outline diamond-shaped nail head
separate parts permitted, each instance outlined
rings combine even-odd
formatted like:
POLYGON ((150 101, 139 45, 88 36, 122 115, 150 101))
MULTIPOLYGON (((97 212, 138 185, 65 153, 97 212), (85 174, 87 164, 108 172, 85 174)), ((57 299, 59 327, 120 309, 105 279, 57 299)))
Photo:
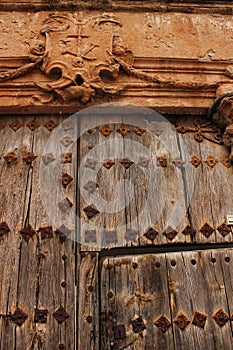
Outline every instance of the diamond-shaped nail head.
POLYGON ((131 324, 133 328, 133 332, 136 333, 141 333, 145 328, 146 330, 146 326, 143 320, 142 316, 140 316, 136 318, 131 321, 131 324))
POLYGON ((206 316, 204 313, 197 311, 195 311, 194 316, 192 322, 192 324, 200 328, 203 328, 204 329, 207 318, 207 314, 206 316))
POLYGON ((69 318, 69 314, 66 312, 65 308, 61 306, 62 307, 60 307, 53 313, 53 317, 57 320, 58 323, 62 323, 63 322, 68 318, 69 318))
POLYGON ((207 238, 209 238, 212 234, 214 231, 214 229, 207 223, 206 223, 200 228, 200 232, 207 238))
POLYGON ((178 231, 169 226, 168 226, 166 230, 163 233, 163 234, 167 239, 171 241, 175 238, 178 233, 178 231))
POLYGON ((183 332, 190 323, 190 321, 187 317, 183 312, 179 312, 179 313, 175 319, 174 322, 178 328, 179 327, 183 332))
POLYGON ((145 233, 144 236, 148 239, 152 241, 156 238, 159 233, 154 228, 150 227, 149 227, 145 233))
POLYGON ((17 326, 22 326, 23 322, 24 323, 28 317, 29 316, 20 309, 21 308, 17 308, 14 313, 10 316, 10 320, 14 322, 17 326))
POLYGON ((227 323, 229 319, 227 315, 223 310, 223 309, 219 308, 221 309, 219 309, 214 313, 212 317, 219 326, 222 327, 227 323))
POLYGON ((90 219, 91 219, 96 216, 99 212, 94 206, 88 205, 90 206, 88 206, 83 209, 85 213, 89 220, 90 219))
POLYGON ((217 228, 217 229, 222 236, 224 237, 228 235, 231 231, 230 227, 225 223, 220 224, 217 228))
POLYGON ((163 314, 159 316, 154 322, 155 325, 161 332, 166 333, 171 326, 171 323, 169 319, 163 314))

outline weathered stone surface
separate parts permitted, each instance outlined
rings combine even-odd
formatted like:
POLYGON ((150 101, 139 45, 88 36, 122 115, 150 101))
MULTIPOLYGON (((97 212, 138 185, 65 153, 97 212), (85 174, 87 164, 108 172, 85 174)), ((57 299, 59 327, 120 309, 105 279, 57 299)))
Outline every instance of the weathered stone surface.
POLYGON ((101 11, 83 12, 40 12, 36 13, 12 12, 2 12, 0 27, 1 34, 0 57, 0 93, 1 113, 5 113, 10 108, 21 113, 33 113, 65 111, 69 113, 76 111, 82 107, 102 102, 116 101, 123 102, 136 102, 137 104, 154 107, 159 111, 178 112, 205 112, 214 99, 218 87, 227 83, 229 90, 233 86, 231 72, 233 20, 231 16, 225 16, 214 14, 154 13, 143 12, 137 13, 116 12, 107 14, 101 11))

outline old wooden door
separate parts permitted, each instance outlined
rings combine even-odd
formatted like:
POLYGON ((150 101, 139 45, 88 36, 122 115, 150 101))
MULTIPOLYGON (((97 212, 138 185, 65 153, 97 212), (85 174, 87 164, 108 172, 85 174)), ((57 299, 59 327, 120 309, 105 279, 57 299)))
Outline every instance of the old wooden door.
POLYGON ((231 226, 226 225, 226 216, 232 213, 232 188, 231 184, 232 172, 228 159, 228 150, 222 145, 216 127, 204 118, 172 116, 161 120, 158 115, 120 116, 115 114, 109 117, 82 118, 80 126, 84 131, 80 141, 80 157, 86 170, 80 180, 80 231, 83 238, 81 245, 81 257, 79 279, 79 318, 80 322, 79 343, 82 349, 173 349, 232 349, 232 315, 233 309, 232 286, 232 271, 231 267, 233 256, 231 226), (122 192, 125 205, 120 205, 122 192), (177 134, 172 126, 176 126, 177 134))
POLYGON ((205 119, 198 121, 188 116, 174 116, 167 121, 156 114, 126 115, 122 110, 106 116, 101 111, 96 114, 89 112, 72 119, 60 116, 1 117, 1 157, 0 266, 1 272, 0 327, 1 331, 0 349, 87 349, 232 349, 232 294, 232 235, 231 226, 226 225, 226 215, 232 214, 232 170, 228 161, 228 150, 217 142, 212 126, 204 126, 205 119), (199 133, 189 132, 184 127, 194 129, 198 127, 199 133), (183 133, 176 133, 174 125, 183 133))

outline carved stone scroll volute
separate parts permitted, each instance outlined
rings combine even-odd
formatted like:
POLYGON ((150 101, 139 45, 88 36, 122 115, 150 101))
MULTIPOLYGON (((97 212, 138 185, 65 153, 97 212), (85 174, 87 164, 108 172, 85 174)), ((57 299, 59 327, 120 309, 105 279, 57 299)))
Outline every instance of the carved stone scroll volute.
POLYGON ((209 118, 212 118, 213 122, 219 125, 222 130, 223 136, 223 142, 226 146, 230 148, 230 152, 229 159, 232 163, 233 161, 233 93, 227 93, 218 97, 209 111, 209 118))

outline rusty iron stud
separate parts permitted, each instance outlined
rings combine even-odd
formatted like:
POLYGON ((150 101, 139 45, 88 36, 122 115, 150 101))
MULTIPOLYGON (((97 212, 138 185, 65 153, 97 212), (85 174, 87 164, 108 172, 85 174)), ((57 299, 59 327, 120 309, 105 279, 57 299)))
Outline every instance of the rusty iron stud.
POLYGON ((134 133, 135 133, 139 136, 141 136, 147 131, 144 129, 139 127, 135 127, 132 129, 134 133))
POLYGON ((132 262, 132 265, 133 269, 137 269, 138 268, 138 264, 136 262, 132 262))
POLYGON ((154 240, 157 236, 159 234, 158 231, 157 232, 154 228, 150 227, 149 227, 145 233, 144 236, 149 240, 154 241, 154 240))
POLYGON ((13 122, 9 125, 12 130, 16 132, 22 127, 22 125, 20 121, 18 120, 17 120, 13 122))
POLYGON ((147 168, 149 164, 150 160, 150 159, 143 157, 139 157, 138 165, 142 167, 147 168))
POLYGON ((126 231, 126 240, 128 240, 132 241, 136 239, 139 234, 140 233, 136 230, 131 228, 128 228, 126 231))
POLYGON ((183 312, 179 312, 179 313, 175 319, 174 322, 178 328, 180 328, 183 332, 190 323, 190 321, 187 317, 183 312))
POLYGON ((63 224, 57 229, 56 228, 55 235, 56 233, 59 237, 61 243, 63 243, 69 235, 70 235, 72 231, 69 229, 63 224))
POLYGON ((191 235, 189 236, 193 237, 195 236, 197 232, 196 231, 192 226, 188 225, 182 230, 182 232, 185 236, 187 235, 191 235))
POLYGON ((47 309, 40 309, 36 308, 35 310, 34 321, 36 323, 41 323, 45 324, 47 323, 47 319, 48 311, 47 309))
POLYGON ((92 128, 90 129, 88 129, 87 132, 89 134, 95 133, 96 131, 96 129, 92 128))
POLYGON ((155 264, 156 268, 160 268, 161 265, 160 262, 155 262, 155 264))
POLYGON ((97 164, 97 161, 93 159, 87 159, 84 166, 87 168, 94 170, 97 164))
POLYGON ((209 238, 214 231, 214 229, 207 223, 206 223, 200 228, 200 232, 207 238, 209 238))
POLYGON ((31 122, 27 123, 27 127, 32 131, 36 130, 40 125, 37 121, 29 121, 31 122))
POLYGON ((212 317, 219 326, 222 327, 227 323, 229 319, 227 315, 223 310, 223 309, 219 308, 221 309, 218 309, 212 316, 212 317))
POLYGON ((73 177, 66 173, 64 173, 63 175, 62 173, 62 178, 60 179, 60 183, 61 182, 63 187, 65 188, 73 181, 73 177))
POLYGON ((121 324, 122 325, 117 325, 113 327, 113 332, 115 341, 116 340, 121 340, 126 338, 126 332, 125 325, 121 324))
POLYGON ((164 168, 167 167, 168 163, 167 158, 166 156, 157 156, 157 165, 164 168))
POLYGON ((195 259, 191 259, 191 263, 192 265, 196 265, 196 260, 195 259))
POLYGON ((28 240, 33 237, 36 233, 36 232, 29 223, 24 229, 20 230, 20 232, 23 237, 26 241, 30 241, 28 240))
POLYGON ((218 161, 212 156, 208 156, 205 160, 204 163, 206 164, 211 168, 212 168, 216 165, 218 161))
POLYGON ((143 320, 142 316, 140 316, 136 318, 130 322, 133 328, 133 332, 136 333, 141 333, 145 328, 146 330, 146 326, 143 320))
POLYGON ((173 161, 172 162, 177 168, 182 169, 185 163, 185 161, 180 158, 177 158, 173 161))
POLYGON ((194 316, 192 322, 192 324, 200 328, 203 328, 204 329, 207 318, 207 314, 206 316, 205 314, 198 311, 195 311, 194 316))
POLYGON ((201 133, 201 131, 197 132, 194 134, 194 137, 195 141, 199 142, 203 142, 204 139, 201 133))
POLYGON ((117 231, 115 230, 105 230, 104 235, 105 239, 105 243, 108 244, 112 243, 116 243, 118 239, 117 238, 117 231))
POLYGON ((17 308, 14 313, 10 316, 10 320, 14 322, 16 325, 21 326, 25 322, 28 317, 29 316, 25 313, 19 308, 17 308))
POLYGON ((228 235, 231 231, 230 227, 225 223, 220 224, 217 228, 217 229, 222 236, 224 237, 228 235))
POLYGON ((171 323, 169 319, 163 314, 159 316, 154 322, 154 324, 161 332, 166 333, 171 326, 171 323))
POLYGON ((91 143, 88 144, 88 149, 92 149, 93 148, 93 144, 91 143))
POLYGON ((94 288, 94 287, 90 285, 89 287, 88 285, 88 290, 89 292, 93 292, 94 288))
POLYGON ((64 262, 67 258, 67 255, 65 254, 62 255, 62 259, 64 262))
POLYGON ((69 318, 69 314, 66 311, 64 307, 60 306, 53 314, 53 316, 60 325, 63 322, 68 318, 69 318))
POLYGON ((9 164, 10 164, 16 161, 17 159, 16 153, 13 151, 8 153, 3 157, 5 161, 9 164))
POLYGON ((98 184, 92 181, 90 181, 86 183, 83 188, 90 193, 94 193, 99 186, 98 185, 98 184))
POLYGON ((53 162, 53 160, 54 162, 56 158, 55 158, 54 154, 50 153, 46 154, 45 153, 42 157, 42 159, 45 165, 47 165, 53 162))
POLYGON ((68 135, 64 137, 60 140, 60 144, 61 142, 63 146, 67 147, 74 143, 74 142, 73 138, 69 135, 68 135))
POLYGON ((71 163, 72 161, 72 153, 63 153, 61 157, 61 162, 64 163, 71 163))
POLYGON ((38 230, 38 232, 42 233, 41 234, 41 239, 43 240, 49 238, 53 238, 53 230, 52 226, 49 226, 45 227, 40 227, 38 230))
POLYGON ((189 128, 187 127, 181 126, 177 126, 176 129, 178 132, 183 134, 187 132, 188 130, 189 132, 189 128))
POLYGON ((230 261, 230 257, 225 257, 225 260, 228 264, 230 261))
POLYGON ((66 131, 74 129, 74 127, 73 123, 69 122, 65 122, 62 124, 62 128, 66 131))
POLYGON ((88 206, 83 209, 88 219, 91 219, 99 213, 99 211, 92 205, 90 205, 88 206))
POLYGON ((91 317, 90 315, 86 317, 86 321, 89 323, 91 323, 93 318, 92 319, 92 315, 91 317))
POLYGON ((0 225, 0 238, 2 237, 9 232, 10 232, 10 229, 7 223, 5 222, 1 222, 0 225))
POLYGON ((64 288, 66 287, 66 282, 64 281, 61 282, 61 287, 64 288))
POLYGON ((120 125, 122 126, 118 128, 117 131, 119 133, 124 137, 125 136, 130 132, 130 128, 129 127, 125 125, 120 125))
POLYGON ((192 156, 190 161, 192 165, 196 168, 201 164, 201 160, 197 157, 196 156, 192 156))
POLYGON ((110 160, 107 160, 103 162, 102 161, 102 165, 108 170, 111 169, 114 164, 115 166, 115 161, 108 159, 110 160))
POLYGON ((100 128, 99 132, 104 136, 106 137, 110 135, 112 133, 113 129, 108 125, 105 125, 101 128, 100 128))
POLYGON ((163 233, 163 234, 167 239, 171 241, 175 238, 178 233, 178 231, 169 226, 168 226, 164 232, 163 233))
POLYGON ((60 345, 59 343, 58 349, 61 350, 65 350, 65 346, 62 342, 60 345))
POLYGON ((222 163, 225 167, 229 168, 231 166, 231 162, 227 156, 227 158, 225 157, 226 158, 222 158, 220 159, 220 163, 222 163))
POLYGON ((31 164, 37 157, 33 152, 25 152, 23 157, 23 161, 27 164, 31 164))
POLYGON ((216 263, 216 258, 212 257, 211 260, 212 263, 216 263))
POLYGON ((126 170, 129 169, 134 162, 128 159, 121 159, 119 162, 126 170))
POLYGON ((85 230, 85 241, 86 243, 91 242, 96 243, 97 241, 96 230, 85 230))
POLYGON ((58 125, 52 120, 49 121, 43 126, 50 131, 51 131, 58 125))
POLYGON ((65 212, 73 206, 73 203, 68 199, 70 198, 65 197, 67 198, 65 198, 60 202, 58 204, 59 209, 63 212, 65 212))
POLYGON ((110 291, 107 293, 107 297, 110 299, 112 299, 114 295, 112 291, 110 291))
POLYGON ((170 263, 171 263, 171 266, 175 267, 176 266, 176 262, 173 258, 170 263))

